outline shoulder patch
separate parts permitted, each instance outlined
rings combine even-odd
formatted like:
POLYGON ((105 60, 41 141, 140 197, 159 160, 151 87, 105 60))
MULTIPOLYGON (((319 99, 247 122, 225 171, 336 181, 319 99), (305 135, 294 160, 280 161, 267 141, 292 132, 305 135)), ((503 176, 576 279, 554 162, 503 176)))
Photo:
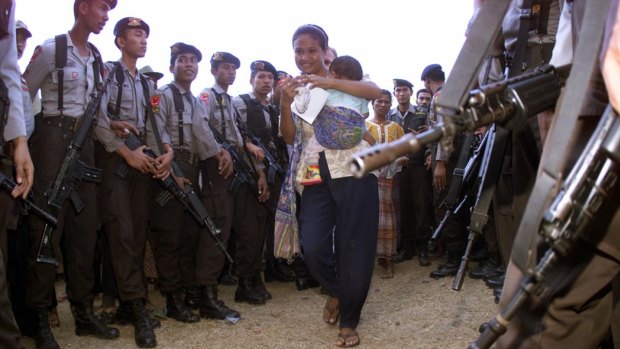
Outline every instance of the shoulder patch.
POLYGON ((153 112, 159 112, 160 110, 160 105, 161 95, 158 93, 156 93, 152 95, 150 99, 151 109, 152 107, 153 112))

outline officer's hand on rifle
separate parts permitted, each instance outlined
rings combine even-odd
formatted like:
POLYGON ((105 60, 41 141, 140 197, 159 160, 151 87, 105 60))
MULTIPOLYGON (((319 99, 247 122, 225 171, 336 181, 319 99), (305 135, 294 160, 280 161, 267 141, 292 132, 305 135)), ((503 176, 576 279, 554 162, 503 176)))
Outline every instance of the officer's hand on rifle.
POLYGON ((123 156, 129 165, 144 174, 151 173, 155 173, 157 162, 153 159, 144 153, 144 150, 148 148, 144 145, 132 151, 129 151, 123 155, 123 156))
POLYGON ((34 167, 30 155, 27 143, 26 137, 22 136, 13 139, 13 159, 16 172, 16 183, 18 184, 11 193, 14 198, 21 197, 22 199, 26 199, 29 193, 33 183, 34 167))
POLYGON ((171 165, 174 158, 174 153, 172 149, 169 144, 164 144, 164 149, 165 147, 166 152, 155 159, 155 169, 153 177, 157 179, 165 180, 171 173, 171 165))
POLYGON ((258 176, 257 187, 258 185, 258 194, 259 194, 258 198, 259 202, 264 202, 269 199, 270 193, 265 174, 262 170, 257 170, 258 176))
POLYGON ((438 160, 436 164, 436 165, 433 177, 433 187, 437 190, 443 190, 446 186, 446 173, 445 162, 440 160, 438 160))
POLYGON ((257 162, 261 162, 264 160, 265 156, 264 152, 262 149, 251 142, 247 141, 245 144, 248 150, 256 160, 257 162))
POLYGON ((226 179, 232 175, 233 171, 233 162, 229 152, 222 148, 219 153, 215 155, 218 162, 218 174, 226 179))
POLYGON ((113 132, 119 137, 124 138, 128 136, 130 131, 134 133, 134 134, 139 135, 139 131, 136 126, 131 123, 127 121, 115 120, 110 120, 110 127, 113 132))

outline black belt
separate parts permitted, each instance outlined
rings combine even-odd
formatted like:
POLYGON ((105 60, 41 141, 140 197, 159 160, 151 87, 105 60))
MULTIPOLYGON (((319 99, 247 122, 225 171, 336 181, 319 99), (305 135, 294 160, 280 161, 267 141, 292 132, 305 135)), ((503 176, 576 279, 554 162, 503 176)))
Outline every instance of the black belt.
POLYGON ((175 155, 175 161, 179 162, 183 162, 188 164, 191 165, 195 165, 197 164, 199 159, 198 155, 186 150, 175 149, 174 151, 175 155))

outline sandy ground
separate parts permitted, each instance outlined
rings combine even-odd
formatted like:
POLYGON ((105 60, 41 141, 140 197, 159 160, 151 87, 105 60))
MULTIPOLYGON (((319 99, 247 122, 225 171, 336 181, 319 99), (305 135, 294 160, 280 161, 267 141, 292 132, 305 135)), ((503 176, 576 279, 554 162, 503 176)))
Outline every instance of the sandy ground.
MULTIPOLYGON (((477 337, 479 325, 493 316, 496 310, 491 291, 483 282, 466 278, 462 290, 458 292, 451 289, 453 278, 435 280, 428 277, 428 273, 436 267, 439 261, 434 261, 432 267, 420 267, 415 259, 396 266, 394 279, 385 280, 380 278, 381 268, 376 267, 371 288, 358 329, 361 341, 360 348, 464 348, 477 337)), ((230 306, 241 312, 242 320, 234 325, 219 321, 203 320, 195 324, 184 324, 171 319, 162 320, 162 327, 156 330, 159 348, 332 348, 339 329, 325 324, 321 316, 326 297, 320 294, 318 287, 298 292, 293 283, 268 283, 267 288, 273 295, 273 299, 262 306, 253 306, 243 303, 235 303, 233 299, 235 287, 220 286, 220 297, 230 306)), ((61 327, 53 329, 55 336, 62 348, 137 348, 133 338, 133 326, 120 326, 121 338, 109 342, 90 337, 75 337, 73 322, 67 301, 59 304, 61 327)), ((164 301, 158 291, 154 290, 149 294, 156 307, 163 307, 164 301)), ((26 337, 25 341, 27 348, 34 348, 34 342, 26 337)), ((60 295, 65 284, 59 283, 57 287, 60 295)))

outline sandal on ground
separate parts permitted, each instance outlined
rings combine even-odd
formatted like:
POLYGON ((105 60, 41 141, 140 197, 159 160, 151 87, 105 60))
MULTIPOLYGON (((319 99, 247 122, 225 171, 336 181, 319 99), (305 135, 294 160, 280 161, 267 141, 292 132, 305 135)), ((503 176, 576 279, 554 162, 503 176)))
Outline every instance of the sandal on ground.
POLYGON ((338 299, 330 296, 327 301, 323 310, 323 321, 330 325, 334 325, 338 322, 339 316, 339 304, 338 299))
POLYGON ((357 346, 360 344, 360 339, 358 334, 355 330, 351 329, 347 329, 343 332, 342 328, 336 340, 335 345, 342 348, 349 348, 357 346), (343 333, 347 331, 349 333, 343 333))

